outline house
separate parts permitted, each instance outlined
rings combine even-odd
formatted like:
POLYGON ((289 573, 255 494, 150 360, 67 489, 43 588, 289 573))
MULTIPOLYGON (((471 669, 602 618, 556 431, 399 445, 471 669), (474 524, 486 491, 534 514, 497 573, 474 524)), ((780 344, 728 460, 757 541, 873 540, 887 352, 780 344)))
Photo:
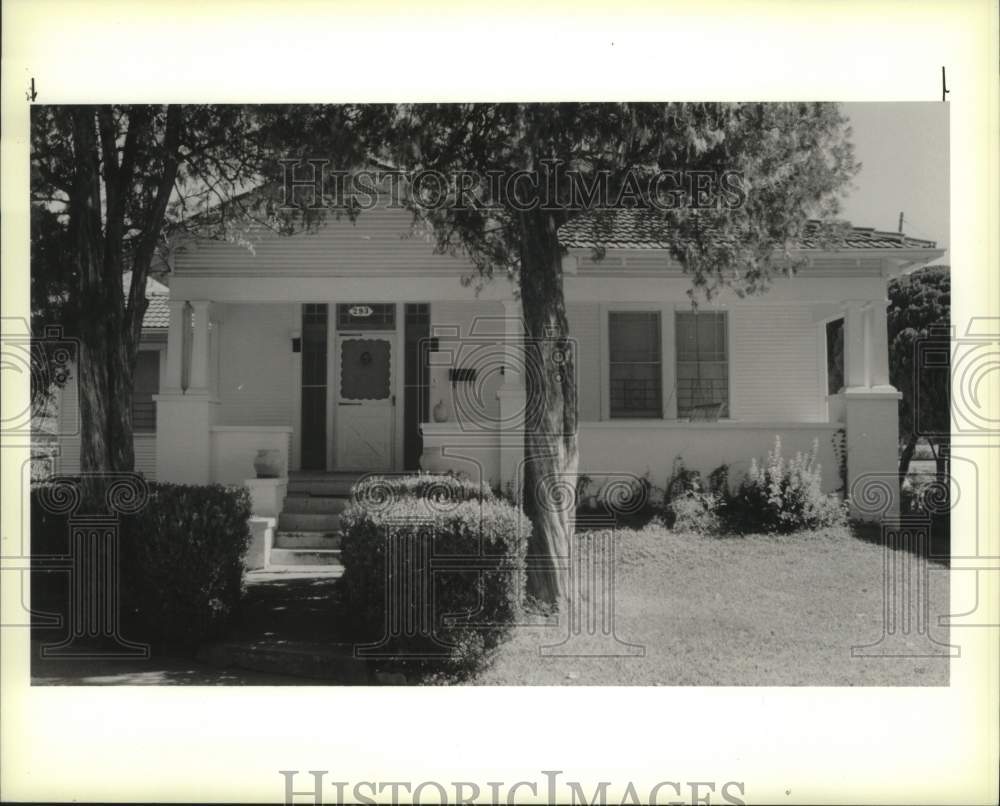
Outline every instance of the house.
MULTIPOLYGON (((221 241, 189 242, 175 256, 169 291, 153 286, 137 380, 136 467, 160 481, 242 483, 254 477, 254 460, 263 449, 276 456, 283 476, 353 471, 455 470, 496 483, 515 482, 523 455, 524 367, 520 307, 509 282, 498 278, 477 291, 461 280, 475 269, 460 257, 436 254, 430 241, 410 234, 411 216, 401 209, 379 208, 364 212, 356 221, 330 220, 317 231, 283 238, 263 231, 252 248, 221 241)), ((692 311, 686 292, 691 284, 641 211, 621 210, 599 243, 589 218, 579 219, 563 227, 565 298, 577 364, 580 471, 596 478, 629 472, 663 484, 676 457, 705 473, 726 462, 736 477, 780 435, 786 455, 818 445, 827 490, 847 487, 856 516, 876 518, 896 510, 897 392, 889 383, 886 314, 888 278, 942 256, 934 242, 858 227, 834 250, 806 240, 796 250, 808 261, 796 276, 777 279, 768 293, 743 300, 726 293, 692 311), (843 387, 830 389, 827 330, 843 319, 843 387)), ((66 447, 62 470, 72 471, 73 450, 66 447)))

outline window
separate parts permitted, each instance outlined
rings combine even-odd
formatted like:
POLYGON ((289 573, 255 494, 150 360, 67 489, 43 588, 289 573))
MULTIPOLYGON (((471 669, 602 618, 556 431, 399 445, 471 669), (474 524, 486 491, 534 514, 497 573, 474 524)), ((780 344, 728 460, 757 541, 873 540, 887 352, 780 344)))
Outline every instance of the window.
POLYGON ((660 314, 656 312, 614 312, 609 314, 609 345, 610 417, 615 418, 659 418, 663 417, 662 400, 662 374, 660 314))
POLYGON ((679 312, 675 314, 676 330, 677 418, 710 419, 728 416, 729 394, 728 372, 727 321, 725 312, 679 312))
POLYGON ((392 303, 370 304, 337 304, 337 329, 350 331, 369 330, 395 330, 395 313, 396 305, 392 303))
POLYGON ((826 351, 828 394, 833 395, 839 393, 844 384, 844 321, 842 317, 826 323, 826 351))
POLYGON ((303 305, 300 349, 301 353, 301 452, 300 465, 303 470, 325 470, 327 445, 327 350, 329 313, 327 304, 308 303, 303 305))
POLYGON ((140 350, 137 355, 137 361, 133 381, 133 403, 132 408, 133 428, 134 432, 142 432, 151 433, 156 431, 156 412, 153 397, 159 390, 159 365, 160 355, 159 351, 140 350))

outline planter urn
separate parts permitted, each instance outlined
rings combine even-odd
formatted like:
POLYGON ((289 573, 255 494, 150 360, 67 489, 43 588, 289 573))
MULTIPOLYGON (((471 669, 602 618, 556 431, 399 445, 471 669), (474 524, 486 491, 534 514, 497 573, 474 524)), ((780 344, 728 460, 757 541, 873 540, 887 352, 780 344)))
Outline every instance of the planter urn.
POLYGON ((253 463, 257 478, 261 479, 280 478, 282 474, 282 469, 281 452, 276 449, 259 449, 253 463))

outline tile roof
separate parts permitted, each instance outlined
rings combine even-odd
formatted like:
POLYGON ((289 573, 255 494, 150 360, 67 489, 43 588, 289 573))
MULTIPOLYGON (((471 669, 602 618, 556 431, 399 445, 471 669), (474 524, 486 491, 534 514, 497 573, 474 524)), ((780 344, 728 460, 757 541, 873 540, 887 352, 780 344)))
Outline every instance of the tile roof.
MULTIPOLYGON (((564 224, 559 231, 560 242, 566 248, 594 248, 653 249, 668 248, 669 244, 666 238, 666 226, 656 211, 636 209, 623 209, 607 212, 600 217, 593 213, 586 213, 564 224)), ((904 234, 876 230, 872 228, 851 227, 847 236, 837 248, 864 249, 936 249, 936 242, 911 237, 904 234)), ((818 232, 820 221, 810 221, 807 225, 807 236, 798 244, 801 249, 817 249, 822 247, 814 237, 818 232)))
MULTIPOLYGON (((167 303, 169 298, 169 288, 151 277, 147 277, 145 294, 148 302, 142 325, 143 329, 167 329, 169 324, 169 308, 167 303)), ((132 272, 124 272, 123 277, 123 291, 127 294, 131 286, 132 272)))

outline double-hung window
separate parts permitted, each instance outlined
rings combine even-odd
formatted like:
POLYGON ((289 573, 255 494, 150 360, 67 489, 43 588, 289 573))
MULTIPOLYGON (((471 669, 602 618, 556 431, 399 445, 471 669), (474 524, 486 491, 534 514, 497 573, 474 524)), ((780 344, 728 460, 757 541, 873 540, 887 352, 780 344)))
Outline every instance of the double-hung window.
POLYGON ((663 417, 662 392, 661 321, 659 312, 630 311, 609 313, 609 343, 610 417, 615 418, 659 418, 663 417))
POLYGON ((729 416, 729 381, 727 320, 725 312, 679 312, 675 313, 677 418, 710 419, 729 416))

